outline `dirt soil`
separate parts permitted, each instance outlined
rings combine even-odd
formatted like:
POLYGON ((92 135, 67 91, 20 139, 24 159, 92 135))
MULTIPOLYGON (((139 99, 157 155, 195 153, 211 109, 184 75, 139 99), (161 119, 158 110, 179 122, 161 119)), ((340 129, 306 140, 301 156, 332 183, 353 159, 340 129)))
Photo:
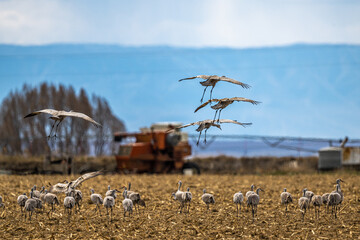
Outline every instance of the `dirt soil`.
POLYGON ((17 196, 25 192, 28 194, 31 187, 35 184, 39 187, 46 184, 59 182, 65 179, 72 180, 79 176, 66 176, 32 175, 24 176, 0 175, 0 194, 6 207, 0 210, 0 239, 118 239, 241 239, 360 239, 360 174, 355 172, 339 173, 282 175, 207 175, 193 176, 171 175, 105 175, 85 181, 79 189, 83 192, 84 200, 79 214, 71 216, 70 224, 64 212, 63 204, 64 194, 59 194, 61 206, 57 206, 52 219, 48 218, 46 213, 39 213, 30 221, 23 218, 16 202, 17 196), (108 221, 104 207, 101 216, 94 212, 95 206, 89 203, 90 193, 90 188, 94 188, 95 192, 105 195, 108 183, 113 188, 119 188, 131 181, 133 190, 139 192, 148 206, 130 217, 124 217, 121 203, 122 197, 118 195, 112 223, 108 221), (324 206, 321 207, 320 219, 315 219, 314 208, 307 212, 303 222, 297 203, 303 188, 307 188, 317 194, 334 191, 334 183, 337 178, 342 178, 345 182, 341 186, 345 198, 341 208, 340 216, 336 219, 330 214, 325 212, 324 206), (252 183, 266 191, 260 194, 260 202, 257 215, 253 223, 251 213, 244 205, 240 216, 236 218, 236 208, 232 201, 233 194, 240 190, 245 195, 252 183), (184 190, 189 186, 193 196, 189 214, 178 213, 179 204, 171 198, 171 193, 176 191, 179 179, 183 181, 184 190), (280 205, 280 194, 285 186, 295 199, 286 216, 284 212, 285 207, 280 205), (205 204, 200 200, 204 187, 209 192, 214 194, 216 202, 207 213, 205 204))

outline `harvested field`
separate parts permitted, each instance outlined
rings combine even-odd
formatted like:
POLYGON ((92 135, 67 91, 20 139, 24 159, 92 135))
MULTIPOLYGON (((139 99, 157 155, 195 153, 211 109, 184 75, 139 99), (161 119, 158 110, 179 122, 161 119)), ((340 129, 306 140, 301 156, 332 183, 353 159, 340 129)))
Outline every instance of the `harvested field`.
MULTIPOLYGON (((267 175, 207 175, 193 176, 171 175, 106 175, 85 181, 79 189, 83 192, 84 198, 80 214, 73 216, 69 224, 62 205, 57 206, 53 219, 49 220, 45 213, 34 216, 31 222, 26 221, 21 217, 20 210, 16 203, 17 196, 24 192, 28 193, 30 188, 35 184, 39 186, 64 180, 65 176, 30 175, 26 176, 0 176, 0 193, 6 206, 5 210, 0 209, 0 239, 46 238, 65 239, 142 239, 146 238, 163 239, 208 239, 215 238, 236 239, 240 238, 255 239, 360 239, 360 174, 355 172, 337 172, 339 173, 282 175, 277 176, 267 175), (128 183, 130 180, 132 184, 132 190, 138 191, 146 202, 147 208, 139 214, 124 218, 121 203, 122 198, 117 198, 113 222, 109 223, 102 207, 102 217, 94 213, 94 205, 89 204, 90 188, 94 188, 97 193, 105 194, 108 183, 114 188, 118 188, 128 183), (334 181, 340 177, 345 181, 341 187, 345 197, 340 216, 336 220, 321 207, 320 219, 315 219, 314 209, 306 213, 304 223, 296 203, 304 186, 316 194, 321 194, 334 190, 334 181), (234 193, 240 190, 245 194, 253 183, 265 190, 265 193, 260 193, 260 203, 256 220, 252 222, 251 213, 243 206, 240 218, 236 216, 236 211, 232 199, 234 193), (184 189, 189 186, 193 196, 189 215, 177 213, 179 204, 172 199, 171 195, 177 188, 177 183, 181 178, 184 189), (286 217, 284 213, 284 207, 279 204, 279 196, 285 186, 293 196, 294 200, 286 217), (205 205, 200 199, 203 187, 214 194, 216 202, 209 212, 205 212, 205 205)), ((62 204, 65 195, 59 195, 62 204)))

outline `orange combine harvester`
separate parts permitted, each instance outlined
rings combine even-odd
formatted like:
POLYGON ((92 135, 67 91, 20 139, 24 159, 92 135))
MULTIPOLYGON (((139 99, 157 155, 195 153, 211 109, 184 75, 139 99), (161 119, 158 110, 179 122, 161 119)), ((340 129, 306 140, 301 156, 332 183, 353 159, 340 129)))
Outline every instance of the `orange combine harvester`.
POLYGON ((191 147, 188 142, 188 134, 179 130, 168 132, 168 130, 182 125, 179 123, 155 123, 149 128, 141 128, 139 133, 116 132, 114 135, 114 141, 119 144, 118 152, 115 156, 117 161, 117 167, 119 172, 130 173, 163 173, 188 172, 200 174, 200 168, 194 163, 184 161, 186 157, 191 155, 191 147))

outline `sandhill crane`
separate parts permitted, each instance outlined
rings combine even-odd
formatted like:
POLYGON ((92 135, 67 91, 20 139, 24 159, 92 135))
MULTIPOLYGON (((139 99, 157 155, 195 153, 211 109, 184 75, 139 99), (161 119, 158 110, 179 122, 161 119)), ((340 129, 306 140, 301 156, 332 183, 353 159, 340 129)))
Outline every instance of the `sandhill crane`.
MULTIPOLYGON (((337 218, 337 210, 338 206, 341 202, 341 195, 338 193, 340 192, 336 191, 329 194, 328 199, 327 205, 332 207, 332 213, 333 215, 335 211, 335 218, 337 218)), ((337 190, 338 190, 339 186, 339 184, 337 184, 337 190)))
POLYGON ((254 220, 255 213, 257 216, 257 206, 259 203, 260 199, 259 192, 261 191, 266 192, 260 188, 259 187, 256 191, 256 193, 254 194, 249 195, 249 197, 247 199, 247 204, 251 206, 252 208, 252 210, 253 222, 254 220))
POLYGON ((306 192, 305 193, 305 197, 307 197, 311 202, 311 198, 315 195, 312 191, 307 190, 307 188, 305 188, 306 192))
POLYGON ((179 207, 180 211, 181 214, 182 212, 183 207, 184 209, 186 196, 184 192, 180 190, 182 185, 182 181, 179 181, 178 184, 178 190, 174 193, 172 193, 172 197, 173 196, 175 200, 179 201, 180 205, 179 207))
POLYGON ((239 216, 239 211, 241 215, 241 206, 244 199, 244 197, 241 191, 238 191, 240 192, 235 193, 233 197, 233 201, 236 205, 237 212, 237 216, 239 216), (239 209, 238 204, 239 206, 240 204, 240 212, 239 209))
POLYGON ((33 187, 33 197, 38 198, 40 198, 40 191, 36 190, 37 186, 35 184, 33 187))
POLYGON ((24 117, 25 118, 31 117, 42 113, 50 114, 51 115, 50 119, 54 120, 54 122, 51 128, 50 134, 49 134, 48 138, 50 138, 51 134, 52 131, 56 123, 58 122, 55 129, 55 133, 54 137, 56 138, 56 134, 59 124, 67 117, 74 117, 81 118, 92 123, 97 127, 101 127, 101 124, 98 123, 88 116, 82 113, 78 112, 68 111, 49 109, 45 109, 37 111, 36 111, 29 114, 24 117))
POLYGON ((130 213, 129 214, 129 216, 130 216, 133 210, 133 204, 132 200, 130 200, 127 196, 127 190, 125 190, 125 194, 124 195, 125 199, 122 202, 122 203, 124 210, 124 217, 126 216, 126 212, 130 213))
POLYGON ((80 203, 82 200, 82 192, 80 190, 74 189, 74 194, 73 196, 75 200, 75 212, 80 211, 80 203), (77 210, 76 208, 77 205, 77 210))
POLYGON ((106 196, 113 196, 115 200, 117 198, 116 191, 114 192, 112 191, 110 185, 108 185, 108 189, 105 195, 106 196))
MULTIPOLYGON (((114 195, 109 195, 104 198, 103 205, 106 209, 107 211, 107 215, 109 218, 109 207, 110 209, 110 219, 111 223, 112 221, 113 208, 115 204, 115 200, 113 196, 114 195)), ((114 194, 115 192, 115 190, 111 190, 113 191, 114 194)))
POLYGON ((322 196, 318 195, 314 195, 311 200, 310 204, 314 206, 315 212, 315 217, 318 218, 319 218, 320 210, 320 208, 322 204, 322 196))
POLYGON ((220 77, 216 75, 199 75, 197 76, 186 78, 180 79, 179 81, 195 79, 198 78, 205 79, 205 81, 201 81, 200 84, 205 87, 201 100, 202 103, 204 96, 204 95, 206 91, 207 87, 211 86, 212 88, 210 92, 210 98, 211 100, 213 88, 215 87, 216 83, 220 81, 224 81, 239 85, 246 89, 251 87, 249 85, 233 79, 223 76, 220 77))
POLYGON ((40 192, 40 197, 39 197, 42 202, 45 203, 45 196, 48 192, 45 188, 44 186, 43 186, 40 192))
POLYGON ((94 193, 94 189, 91 189, 91 194, 90 198, 92 202, 92 203, 96 205, 95 211, 95 213, 98 208, 100 215, 101 217, 101 214, 100 205, 103 204, 103 200, 100 194, 96 194, 94 193))
POLYGON ((206 193, 206 189, 203 189, 203 194, 201 198, 203 202, 207 205, 207 210, 209 210, 209 204, 215 204, 215 200, 213 195, 209 193, 206 193))
MULTIPOLYGON (((138 192, 130 191, 131 187, 131 183, 128 183, 128 190, 126 187, 122 187, 126 190, 126 194, 129 199, 132 200, 134 208, 136 209, 134 210, 138 210, 137 205, 138 205, 141 198, 140 194, 138 192)), ((123 191, 123 196, 125 199, 125 191, 123 191)))
POLYGON ((70 218, 72 211, 72 210, 75 206, 76 203, 74 197, 73 198, 74 193, 74 189, 73 189, 70 191, 66 192, 66 197, 64 199, 64 209, 66 213, 67 211, 68 215, 68 222, 70 222, 70 218))
POLYGON ((325 206, 326 204, 326 212, 328 212, 328 207, 327 203, 328 201, 328 197, 330 193, 326 193, 322 195, 322 202, 325 206))
POLYGON ((23 209, 25 205, 25 203, 28 198, 26 195, 26 193, 22 193, 24 194, 18 196, 17 201, 17 202, 20 207, 22 215, 23 213, 23 209))
POLYGON ((192 193, 190 192, 190 188, 188 187, 186 192, 184 192, 185 196, 185 204, 184 202, 185 206, 185 211, 186 209, 187 207, 187 212, 189 213, 190 206, 192 198, 192 193), (187 202, 187 206, 186 208, 186 204, 187 202))
POLYGON ((309 207, 310 203, 310 201, 308 197, 306 197, 306 191, 308 190, 304 189, 303 190, 303 196, 300 198, 299 198, 298 202, 300 210, 302 213, 303 220, 304 222, 304 217, 306 213, 306 209, 309 207))
POLYGON ((24 208, 25 214, 25 222, 26 220, 26 214, 27 216, 26 212, 29 212, 29 219, 31 222, 31 217, 33 212, 34 212, 37 205, 37 200, 33 198, 33 188, 32 191, 30 193, 30 198, 28 198, 25 202, 24 208))
POLYGON ((281 202, 281 204, 284 204, 286 206, 285 211, 286 213, 287 211, 287 205, 293 201, 292 198, 291 194, 289 192, 288 193, 286 188, 285 187, 284 190, 281 194, 280 196, 281 202))
POLYGON ((197 129, 195 130, 198 132, 200 132, 199 135, 197 143, 198 146, 201 135, 202 132, 205 128, 205 132, 204 143, 206 143, 206 133, 209 128, 213 126, 219 128, 221 131, 221 128, 219 124, 218 123, 232 123, 240 125, 244 127, 248 125, 250 125, 253 123, 241 123, 234 120, 224 119, 219 119, 217 123, 214 122, 214 120, 213 120, 207 119, 209 120, 206 120, 195 122, 178 127, 175 129, 179 129, 195 125, 199 125, 197 129))
POLYGON ((211 99, 209 100, 198 107, 194 112, 196 112, 200 109, 204 107, 208 104, 213 102, 217 102, 218 103, 210 107, 215 110, 216 110, 215 112, 214 121, 215 121, 217 113, 219 112, 218 119, 219 121, 220 117, 221 111, 231 104, 235 101, 238 101, 249 102, 255 105, 259 104, 260 102, 252 100, 246 98, 238 97, 234 97, 232 98, 213 99, 211 99))
MULTIPOLYGON (((246 192, 246 196, 245 194, 246 197, 246 201, 251 194, 255 194, 254 189, 256 186, 252 184, 250 188, 251 188, 251 190, 246 192)), ((248 203, 247 205, 248 209, 250 206, 248 203)), ((246 202, 248 202, 247 200, 246 202)))
POLYGON ((47 214, 49 215, 49 218, 51 218, 51 214, 50 213, 55 211, 55 206, 53 205, 59 205, 59 201, 56 195, 51 193, 48 193, 46 189, 45 191, 44 202, 45 203, 51 206, 51 208, 47 214))
POLYGON ((81 176, 75 180, 70 182, 65 181, 65 183, 58 183, 54 185, 50 186, 49 191, 51 193, 56 193, 54 194, 61 193, 65 193, 68 191, 70 191, 70 188, 74 188, 74 189, 82 183, 82 182, 97 176, 103 174, 103 171, 95 171, 97 172, 93 172, 87 173, 81 176))
MULTIPOLYGON (((337 179, 336 182, 336 190, 332 191, 332 193, 336 192, 340 194, 341 198, 340 204, 339 205, 341 206, 342 203, 344 198, 344 196, 341 190, 340 182, 344 182, 343 180, 339 179, 337 179)), ((339 211, 340 209, 341 207, 340 208, 339 206, 339 211)), ((339 212, 340 214, 340 211, 339 212)))

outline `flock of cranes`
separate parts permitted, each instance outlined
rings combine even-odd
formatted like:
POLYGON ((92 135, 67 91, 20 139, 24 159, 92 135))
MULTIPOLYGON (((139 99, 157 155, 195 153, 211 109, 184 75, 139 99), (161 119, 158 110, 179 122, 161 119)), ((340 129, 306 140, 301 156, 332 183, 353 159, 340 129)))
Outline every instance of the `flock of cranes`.
POLYGON ((225 123, 232 123, 240 125, 244 127, 252 124, 250 123, 242 123, 235 120, 225 119, 220 119, 221 111, 231 104, 236 101, 239 102, 248 102, 255 105, 259 104, 260 102, 240 97, 227 98, 217 99, 212 99, 212 92, 215 86, 219 81, 223 81, 239 85, 244 88, 250 88, 249 85, 233 79, 223 76, 220 77, 216 75, 200 75, 181 79, 179 81, 196 79, 197 78, 203 79, 206 81, 201 81, 200 84, 205 87, 201 100, 202 104, 207 87, 212 86, 210 93, 210 99, 204 103, 199 106, 194 112, 196 112, 210 103, 216 102, 216 104, 210 107, 215 110, 215 115, 213 120, 208 119, 208 120, 199 121, 184 125, 176 128, 177 129, 183 128, 195 125, 198 125, 196 131, 200 133, 197 142, 197 146, 199 143, 202 131, 205 130, 204 137, 204 142, 206 145, 206 134, 207 130, 211 127, 216 127, 221 130, 220 124, 225 123), (216 121, 216 116, 218 113, 218 118, 216 121))
MULTIPOLYGON (((341 190, 340 183, 345 181, 338 179, 336 181, 336 189, 330 193, 326 193, 322 195, 315 195, 313 192, 303 189, 302 194, 298 201, 299 208, 301 212, 303 221, 308 209, 313 206, 315 210, 315 217, 319 219, 320 207, 324 204, 326 207, 328 213, 328 207, 333 207, 331 212, 337 219, 337 212, 340 212, 340 206, 343 201, 343 194, 341 190)), ((241 191, 237 192, 233 196, 233 202, 236 206, 236 214, 238 217, 241 213, 241 207, 245 199, 248 208, 251 208, 253 222, 257 213, 257 208, 260 202, 260 191, 265 192, 262 188, 258 188, 254 192, 255 185, 250 185, 250 191, 246 191, 245 198, 241 191)), ((179 181, 177 191, 172 193, 173 199, 179 202, 180 213, 189 213, 189 209, 192 198, 192 194, 188 186, 187 191, 181 191, 182 181, 179 181)), ((280 203, 285 206, 285 215, 288 211, 288 204, 293 203, 293 196, 290 194, 285 187, 283 191, 280 195, 280 203)), ((201 198, 206 205, 207 210, 209 210, 209 204, 215 204, 215 199, 213 195, 209 193, 208 194, 204 188, 201 198)))
MULTIPOLYGON (((24 215, 25 221, 27 216, 31 222, 32 213, 44 212, 45 205, 50 206, 47 214, 50 220, 55 210, 55 206, 60 205, 59 194, 65 193, 65 197, 63 201, 64 210, 68 217, 68 221, 70 222, 72 214, 80 212, 80 204, 83 199, 81 191, 72 186, 71 183, 76 182, 78 186, 81 182, 99 175, 103 172, 94 172, 86 174, 71 182, 67 183, 68 187, 66 190, 50 187, 49 191, 42 187, 40 191, 36 190, 36 186, 32 186, 29 197, 24 193, 17 197, 17 204, 19 205, 21 214, 24 215)), ((107 217, 111 222, 113 218, 113 211, 118 195, 115 193, 122 193, 123 201, 122 199, 123 214, 125 219, 127 213, 131 217, 134 208, 139 212, 136 206, 141 206, 146 207, 145 203, 138 192, 131 191, 131 183, 127 186, 120 187, 123 191, 115 189, 111 189, 109 184, 104 199, 99 193, 95 193, 94 189, 90 189, 90 200, 95 205, 94 212, 101 216, 101 211, 102 205, 106 210, 107 217)), ((313 206, 315 213, 315 218, 320 218, 320 207, 324 204, 328 213, 331 206, 331 214, 336 218, 340 212, 340 208, 344 198, 340 183, 345 181, 341 179, 336 179, 336 189, 332 192, 321 195, 317 195, 305 188, 302 191, 302 195, 298 200, 298 205, 303 221, 304 221, 306 213, 313 206)), ((255 189, 255 185, 251 185, 250 190, 246 192, 245 197, 241 191, 236 192, 233 196, 233 202, 236 206, 236 216, 241 215, 241 208, 244 203, 251 209, 253 223, 260 203, 260 191, 265 192, 262 188, 255 189)), ((172 193, 173 199, 179 203, 178 211, 181 213, 189 214, 191 204, 193 200, 193 196, 188 186, 186 191, 182 191, 182 181, 179 181, 177 191, 172 193)), ((280 195, 280 201, 281 205, 285 205, 284 213, 286 216, 289 211, 287 206, 295 201, 285 187, 284 190, 280 195)), ((213 194, 207 192, 204 188, 201 200, 206 206, 208 212, 210 209, 210 205, 215 203, 215 198, 213 194)), ((0 195, 0 208, 6 208, 2 198, 0 195)))
MULTIPOLYGON (((28 216, 30 222, 33 213, 37 213, 36 209, 44 211, 44 205, 48 205, 50 208, 47 214, 50 220, 55 209, 55 205, 60 205, 58 194, 65 193, 65 197, 63 201, 64 210, 68 217, 69 222, 74 211, 76 213, 80 211, 80 204, 83 199, 83 196, 81 191, 75 188, 84 181, 104 173, 100 171, 89 173, 83 175, 74 181, 66 183, 60 183, 50 186, 49 191, 43 187, 40 192, 36 190, 36 185, 31 188, 29 197, 24 193, 18 196, 17 203, 20 207, 21 214, 24 215, 25 221, 28 216)), ((94 189, 90 189, 90 200, 95 206, 95 213, 98 212, 101 217, 101 206, 103 206, 106 210, 108 218, 112 221, 113 211, 115 204, 115 200, 117 197, 116 193, 122 192, 116 189, 110 189, 110 184, 104 198, 100 194, 95 193, 94 189)), ((127 212, 130 217, 133 212, 133 207, 140 206, 146 207, 146 205, 139 193, 130 190, 131 186, 130 182, 127 189, 124 185, 122 188, 123 190, 122 194, 124 198, 122 204, 124 211, 124 218, 127 212)), ((0 206, 2 207, 6 206, 2 202, 2 198, 0 195, 0 206)))

